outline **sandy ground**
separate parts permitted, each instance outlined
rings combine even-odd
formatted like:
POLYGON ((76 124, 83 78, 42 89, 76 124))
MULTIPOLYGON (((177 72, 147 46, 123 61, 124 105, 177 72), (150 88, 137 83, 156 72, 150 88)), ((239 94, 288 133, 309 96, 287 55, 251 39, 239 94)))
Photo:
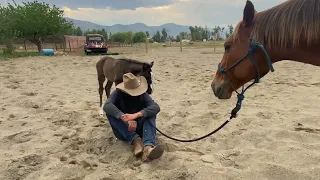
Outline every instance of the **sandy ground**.
MULTIPOLYGON (((267 75, 260 84, 253 87, 248 91, 238 118, 234 120, 214 136, 195 143, 177 143, 158 134, 158 143, 165 144, 166 150, 162 158, 149 163, 142 163, 132 155, 131 147, 115 139, 105 118, 99 117, 99 107, 98 84, 96 75, 95 64, 99 57, 58 56, 60 57, 34 57, 0 62, 0 180, 38 180, 120 180, 124 179, 137 180, 158 179, 169 180, 173 179, 202 180, 242 179, 263 180, 267 179, 282 180, 310 180, 320 179, 320 68, 314 66, 286 61, 275 64, 275 72, 267 75)), ((213 55, 212 49, 188 49, 181 53, 178 48, 160 48, 152 50, 147 56, 144 51, 124 55, 128 57, 149 62, 154 61, 155 92, 152 96, 162 108, 157 121, 158 128, 178 138, 194 138, 211 131, 226 120, 236 101, 235 96, 229 100, 219 100, 213 96, 210 86, 213 75, 222 56, 221 52, 213 55)))

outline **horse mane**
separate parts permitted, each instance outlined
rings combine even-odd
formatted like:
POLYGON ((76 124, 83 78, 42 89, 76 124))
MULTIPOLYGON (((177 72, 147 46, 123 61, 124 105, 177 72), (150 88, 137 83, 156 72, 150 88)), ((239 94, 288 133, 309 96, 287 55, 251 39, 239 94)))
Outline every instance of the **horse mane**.
MULTIPOLYGON (((320 41, 320 0, 289 0, 267 10, 257 13, 254 18, 252 26, 252 30, 251 34, 255 41, 262 43, 265 47, 270 48, 272 47, 281 49, 288 48, 295 48, 299 47, 303 44, 309 46, 313 44, 318 44, 320 41)), ((238 33, 242 20, 236 27, 233 36, 233 40, 239 40, 238 33)))
POLYGON ((149 63, 139 61, 137 60, 125 58, 121 58, 117 60, 124 61, 130 63, 142 65, 144 64, 148 64, 149 63))

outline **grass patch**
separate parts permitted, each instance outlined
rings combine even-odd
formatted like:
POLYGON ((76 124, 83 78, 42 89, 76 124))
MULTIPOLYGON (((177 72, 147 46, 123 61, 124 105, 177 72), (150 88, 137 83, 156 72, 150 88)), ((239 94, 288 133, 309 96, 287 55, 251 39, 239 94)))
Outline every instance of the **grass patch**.
POLYGON ((10 59, 24 57, 35 56, 39 56, 39 53, 37 52, 15 52, 12 54, 5 54, 2 52, 0 52, 0 61, 8 60, 10 59))

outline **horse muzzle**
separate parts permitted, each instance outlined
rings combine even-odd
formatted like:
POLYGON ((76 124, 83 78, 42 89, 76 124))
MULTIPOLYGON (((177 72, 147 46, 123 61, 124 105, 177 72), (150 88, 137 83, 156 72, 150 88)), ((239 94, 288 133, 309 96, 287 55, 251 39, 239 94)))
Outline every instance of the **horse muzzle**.
POLYGON ((217 82, 213 81, 211 84, 211 87, 215 96, 219 99, 230 99, 232 95, 232 91, 229 91, 232 89, 228 82, 226 81, 217 82))

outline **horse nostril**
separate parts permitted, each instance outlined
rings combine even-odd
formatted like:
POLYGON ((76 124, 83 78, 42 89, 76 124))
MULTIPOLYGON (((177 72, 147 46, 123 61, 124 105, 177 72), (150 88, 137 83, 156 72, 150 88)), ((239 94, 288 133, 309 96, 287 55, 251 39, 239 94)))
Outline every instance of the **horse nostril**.
POLYGON ((214 92, 215 87, 214 83, 212 83, 211 86, 211 87, 214 92))
POLYGON ((222 89, 221 86, 219 86, 215 88, 215 94, 218 96, 221 92, 222 89))
POLYGON ((213 83, 212 82, 211 87, 215 96, 218 96, 220 93, 222 89, 222 87, 221 86, 217 86, 213 83))
POLYGON ((211 86, 213 92, 216 96, 216 88, 214 83, 212 83, 211 86))

